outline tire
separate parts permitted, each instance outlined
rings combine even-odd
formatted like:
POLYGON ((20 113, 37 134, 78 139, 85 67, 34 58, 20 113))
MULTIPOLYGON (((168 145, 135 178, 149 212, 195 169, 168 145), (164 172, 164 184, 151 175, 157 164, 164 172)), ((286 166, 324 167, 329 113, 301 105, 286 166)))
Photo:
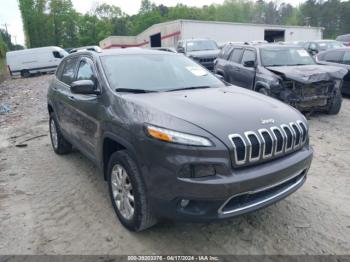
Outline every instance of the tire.
POLYGON ((72 146, 63 136, 60 129, 57 121, 53 112, 50 114, 49 123, 49 127, 51 142, 53 149, 56 154, 62 155, 70 153, 72 150, 72 146))
POLYGON ((30 77, 31 74, 30 73, 28 70, 23 70, 21 71, 21 75, 23 78, 27 78, 30 77))
POLYGON ((335 115, 339 113, 341 108, 342 102, 342 96, 340 92, 341 91, 337 91, 337 92, 333 98, 330 102, 330 104, 327 113, 331 115, 335 115))
POLYGON ((122 225, 131 231, 138 232, 146 229, 156 224, 157 222, 151 211, 146 192, 144 183, 142 179, 135 163, 126 150, 122 151, 118 151, 112 154, 109 160, 108 169, 108 183, 109 191, 113 207, 122 225), (118 174, 125 174, 120 176, 120 181, 125 181, 119 184, 117 180, 118 174), (126 209, 134 208, 129 212, 122 209, 126 206, 126 209))
POLYGON ((266 88, 262 87, 258 89, 258 91, 259 93, 264 95, 269 96, 269 92, 266 88))

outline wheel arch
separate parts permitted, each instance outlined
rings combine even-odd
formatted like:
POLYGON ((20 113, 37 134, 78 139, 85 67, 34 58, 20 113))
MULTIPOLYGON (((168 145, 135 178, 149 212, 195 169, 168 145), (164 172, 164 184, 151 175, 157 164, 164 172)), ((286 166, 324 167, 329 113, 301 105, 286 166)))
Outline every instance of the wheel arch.
POLYGON ((101 156, 100 160, 102 165, 101 166, 102 172, 103 170, 104 179, 107 180, 108 162, 112 154, 118 151, 125 150, 129 151, 128 152, 133 158, 136 163, 138 162, 136 156, 135 151, 133 147, 129 142, 124 139, 119 137, 112 133, 106 132, 103 136, 102 140, 101 141, 101 156))

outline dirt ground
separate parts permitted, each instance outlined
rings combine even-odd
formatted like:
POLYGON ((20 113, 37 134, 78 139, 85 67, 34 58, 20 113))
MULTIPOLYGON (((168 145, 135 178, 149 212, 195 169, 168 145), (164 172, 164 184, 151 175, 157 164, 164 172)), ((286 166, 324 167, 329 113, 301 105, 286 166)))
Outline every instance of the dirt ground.
POLYGON ((46 95, 48 84, 52 76, 42 76, 28 79, 7 80, 0 85, 0 104, 5 103, 11 107, 11 112, 0 116, 0 254, 204 254, 350 254, 350 98, 344 98, 342 112, 338 116, 316 115, 310 117, 311 143, 315 151, 314 160, 305 185, 298 191, 286 199, 272 206, 260 211, 227 221, 207 224, 197 224, 166 222, 141 233, 131 233, 124 229, 115 217, 107 191, 107 186, 97 169, 84 157, 78 152, 63 156, 55 155, 51 147, 48 134, 48 116, 46 108, 46 95))

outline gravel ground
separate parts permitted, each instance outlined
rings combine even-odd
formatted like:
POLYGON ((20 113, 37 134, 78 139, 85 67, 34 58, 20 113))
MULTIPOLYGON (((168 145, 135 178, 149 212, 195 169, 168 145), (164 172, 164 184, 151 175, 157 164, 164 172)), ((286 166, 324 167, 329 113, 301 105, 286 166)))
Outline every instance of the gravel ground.
POLYGON ((318 115, 310 118, 311 142, 315 151, 315 157, 306 184, 298 191, 286 199, 272 206, 260 211, 227 221, 207 224, 195 224, 166 222, 141 233, 131 233, 124 229, 116 218, 107 193, 107 186, 97 169, 84 157, 78 152, 63 156, 56 156, 51 148, 48 133, 48 116, 46 108, 46 94, 48 84, 52 76, 43 76, 27 79, 8 80, 0 84, 0 103, 10 104, 11 112, 0 116, 0 254, 201 254, 205 253, 220 254, 350 254, 350 98, 344 98, 342 112, 338 116, 318 115))

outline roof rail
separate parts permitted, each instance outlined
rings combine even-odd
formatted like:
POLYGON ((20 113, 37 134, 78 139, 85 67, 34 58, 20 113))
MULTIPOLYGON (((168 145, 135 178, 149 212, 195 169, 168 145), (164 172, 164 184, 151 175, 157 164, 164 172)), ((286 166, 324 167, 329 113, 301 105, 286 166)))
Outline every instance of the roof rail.
POLYGON ((69 52, 70 54, 73 53, 84 51, 91 51, 99 53, 103 52, 102 51, 102 49, 100 47, 96 46, 85 46, 87 47, 83 47, 75 48, 69 51, 71 52, 69 52))

